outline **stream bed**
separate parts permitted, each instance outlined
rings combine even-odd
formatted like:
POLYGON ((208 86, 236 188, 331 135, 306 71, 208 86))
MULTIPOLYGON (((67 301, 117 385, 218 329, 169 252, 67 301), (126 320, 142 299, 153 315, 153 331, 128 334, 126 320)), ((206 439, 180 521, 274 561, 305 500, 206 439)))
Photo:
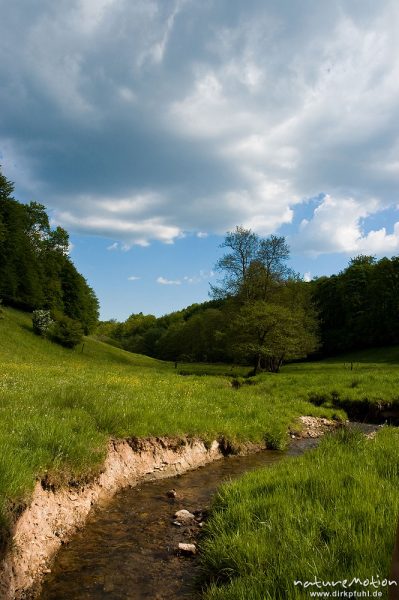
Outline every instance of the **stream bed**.
POLYGON ((316 444, 315 439, 296 440, 287 453, 267 450, 245 456, 231 456, 176 477, 147 482, 121 491, 106 504, 95 508, 85 526, 58 554, 51 572, 44 580, 40 600, 133 600, 194 599, 197 595, 196 581, 200 568, 198 558, 178 556, 175 552, 179 542, 188 543, 194 542, 200 529, 196 523, 193 527, 173 525, 174 513, 184 508, 193 513, 208 509, 213 496, 220 484, 253 469, 270 466, 288 454, 297 454, 316 444), (172 495, 174 489, 177 497, 169 497, 168 492, 172 495))

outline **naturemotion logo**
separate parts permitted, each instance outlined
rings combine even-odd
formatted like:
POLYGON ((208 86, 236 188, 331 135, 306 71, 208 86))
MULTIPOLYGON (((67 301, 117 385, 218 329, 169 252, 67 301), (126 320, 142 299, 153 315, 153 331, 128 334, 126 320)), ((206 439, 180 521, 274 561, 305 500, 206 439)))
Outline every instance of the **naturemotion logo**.
POLYGON ((391 586, 398 586, 397 580, 382 579, 378 576, 364 579, 357 577, 350 579, 345 579, 333 581, 329 581, 319 580, 315 575, 314 580, 308 581, 294 580, 294 586, 309 590, 310 597, 319 598, 381 598, 383 594, 380 588, 387 588, 391 586), (315 588, 322 591, 316 591, 315 588))

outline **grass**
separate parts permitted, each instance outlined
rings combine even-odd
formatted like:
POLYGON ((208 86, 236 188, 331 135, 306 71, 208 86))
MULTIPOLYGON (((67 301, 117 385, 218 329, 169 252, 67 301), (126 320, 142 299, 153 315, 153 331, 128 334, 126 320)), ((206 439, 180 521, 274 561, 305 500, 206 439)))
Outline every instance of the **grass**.
MULTIPOLYGON (((284 379, 273 377, 253 386, 245 386, 238 390, 232 388, 230 379, 219 375, 202 376, 204 366, 180 365, 178 370, 172 364, 133 354, 86 337, 84 344, 72 352, 32 334, 30 315, 6 308, 0 323, 0 518, 5 522, 6 503, 27 501, 37 477, 47 474, 55 483, 88 478, 97 473, 103 460, 109 436, 196 435, 208 439, 224 436, 233 441, 248 440, 257 441, 266 440, 272 447, 283 448, 287 441, 287 430, 301 414, 331 416, 338 411, 313 406, 289 384, 279 388, 284 379), (198 375, 179 376, 180 368, 197 368, 198 375)), ((225 371, 226 366, 211 367, 214 373, 225 371)))
POLYGON ((290 365, 286 372, 294 376, 301 391, 307 386, 306 399, 319 406, 340 408, 346 411, 351 417, 360 419, 368 414, 370 418, 378 418, 385 410, 397 412, 399 417, 399 372, 397 368, 399 364, 399 347, 368 350, 331 359, 307 364, 305 370, 303 364, 290 365))
POLYGON ((345 418, 345 412, 333 405, 333 397, 350 398, 352 402, 359 402, 367 396, 370 402, 393 401, 397 395, 399 376, 395 364, 398 352, 391 351, 385 363, 383 351, 358 359, 351 371, 348 359, 289 365, 279 374, 262 374, 252 380, 254 385, 231 386, 232 378, 239 378, 248 370, 224 365, 189 365, 168 363, 129 353, 94 339, 86 338, 83 345, 72 352, 32 334, 30 315, 6 308, 0 323, 0 531, 5 536, 9 528, 11 507, 28 501, 36 479, 46 475, 56 485, 71 481, 86 480, 99 472, 109 437, 179 435, 201 436, 205 441, 223 436, 236 443, 243 441, 266 441, 270 447, 281 449, 287 445, 289 428, 295 426, 298 416, 305 415, 345 418), (317 395, 325 394, 320 407, 308 401, 317 395))
MULTIPOLYGON (((207 524, 202 557, 204 569, 211 583, 204 594, 205 600, 260 600, 275 599, 288 600, 310 598, 310 591, 318 591, 315 587, 307 589, 294 585, 294 581, 350 581, 356 577, 362 580, 388 578, 399 506, 398 488, 399 482, 399 430, 386 427, 371 441, 358 432, 342 430, 336 435, 325 438, 317 449, 295 459, 287 459, 271 467, 249 473, 238 481, 223 486, 216 497, 211 517, 207 524)), ((370 590, 370 597, 376 589, 353 584, 351 591, 370 590)), ((386 597, 387 588, 381 587, 382 597, 386 597)), ((338 584, 335 590, 344 590, 338 584)))

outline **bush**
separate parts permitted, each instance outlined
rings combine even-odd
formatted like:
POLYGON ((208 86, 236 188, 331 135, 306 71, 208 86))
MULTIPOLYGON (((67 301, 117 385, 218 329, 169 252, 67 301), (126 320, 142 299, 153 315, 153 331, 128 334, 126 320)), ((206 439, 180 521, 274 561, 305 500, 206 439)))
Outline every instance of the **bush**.
POLYGON ((51 339, 55 342, 67 348, 73 348, 81 342, 83 337, 83 329, 80 322, 63 315, 52 325, 49 331, 51 339))
POLYGON ((38 335, 45 335, 53 322, 51 315, 49 310, 45 310, 39 309, 32 312, 32 324, 34 333, 38 335))

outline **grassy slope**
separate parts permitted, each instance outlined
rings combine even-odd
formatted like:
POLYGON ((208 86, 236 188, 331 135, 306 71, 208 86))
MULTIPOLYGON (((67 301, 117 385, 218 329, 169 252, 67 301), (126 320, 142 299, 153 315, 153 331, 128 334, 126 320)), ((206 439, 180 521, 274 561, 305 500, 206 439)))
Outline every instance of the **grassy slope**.
MULTIPOLYGON (((289 377, 280 390, 281 377, 272 377, 256 386, 245 386, 239 390, 232 389, 228 378, 217 376, 179 376, 172 364, 129 353, 92 339, 86 339, 84 349, 67 350, 33 334, 29 315, 7 308, 0 323, 0 498, 21 499, 28 496, 36 477, 49 471, 53 480, 86 476, 96 471, 102 462, 108 437, 192 434, 209 439, 223 435, 233 440, 267 440, 277 448, 285 445, 287 428, 300 414, 309 414, 331 416, 334 411, 314 407, 298 395, 294 380, 289 377)), ((203 373, 204 367, 197 367, 197 373, 203 373)))
MULTIPOLYGON (((339 435, 325 438, 318 449, 298 458, 286 460, 269 468, 248 474, 238 481, 222 487, 215 501, 212 516, 207 526, 203 557, 205 570, 214 582, 205 593, 206 600, 253 600, 309 598, 315 587, 306 590, 294 585, 294 581, 335 581, 389 577, 389 572, 399 506, 398 488, 399 482, 399 430, 385 427, 374 440, 368 440, 357 432, 342 431, 339 435)), ((357 585, 350 588, 351 592, 366 590, 372 595, 376 589, 357 585)), ((386 598, 387 587, 381 587, 382 597, 386 598)))
POLYGON ((91 339, 86 339, 83 352, 66 350, 32 334, 29 315, 8 309, 0 321, 0 519, 6 522, 5 499, 19 500, 28 498, 36 477, 49 471, 53 481, 89 476, 96 472, 103 458, 109 436, 134 436, 192 434, 209 439, 223 435, 233 440, 266 440, 275 447, 283 447, 287 440, 287 428, 302 414, 328 416, 337 414, 337 408, 317 407, 309 403, 309 394, 337 392, 356 401, 361 400, 365 395, 373 401, 394 399, 399 377, 395 364, 398 351, 392 351, 385 363, 382 352, 360 357, 351 372, 349 363, 352 357, 315 363, 289 365, 279 375, 265 374, 256 378, 257 385, 244 385, 238 390, 232 388, 228 379, 219 375, 226 372, 226 367, 179 365, 179 370, 196 374, 180 377, 172 364, 132 354, 91 339))

